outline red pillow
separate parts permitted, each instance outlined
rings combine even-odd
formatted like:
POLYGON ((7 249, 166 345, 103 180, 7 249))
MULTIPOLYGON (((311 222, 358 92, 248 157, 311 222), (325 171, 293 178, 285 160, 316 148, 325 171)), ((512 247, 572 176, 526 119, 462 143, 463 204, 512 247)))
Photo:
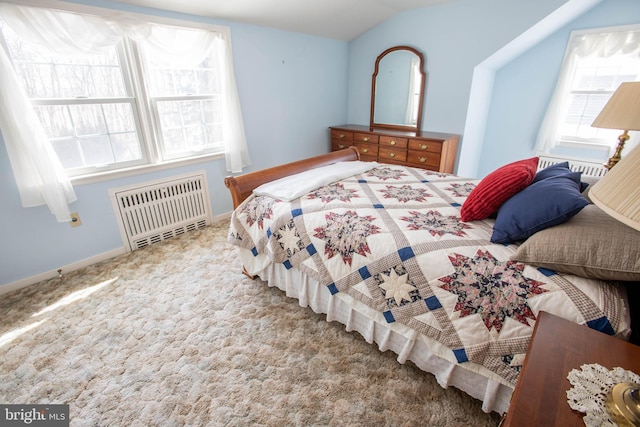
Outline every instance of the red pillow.
POLYGON ((503 166, 497 169, 485 177, 471 192, 463 204, 461 211, 461 218, 464 222, 484 219, 495 213, 504 202, 528 186, 533 180, 535 176, 539 159, 537 156, 532 158, 518 161, 503 166))

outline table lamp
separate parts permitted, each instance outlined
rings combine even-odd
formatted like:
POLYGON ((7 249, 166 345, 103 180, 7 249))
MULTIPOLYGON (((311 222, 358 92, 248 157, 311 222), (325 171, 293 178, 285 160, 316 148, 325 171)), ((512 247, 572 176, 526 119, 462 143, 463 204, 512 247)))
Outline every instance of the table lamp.
POLYGON ((621 153, 626 142, 629 138, 628 132, 631 130, 640 130, 640 82, 626 82, 621 84, 611 97, 592 124, 592 127, 623 130, 624 132, 618 138, 618 144, 614 153, 605 166, 609 170, 619 162, 621 158, 621 153))
POLYGON ((594 203, 606 213, 621 222, 635 229, 640 231, 640 145, 630 152, 613 168, 606 173, 605 176, 595 183, 589 191, 589 196, 594 203))
MULTIPOLYGON (((609 215, 632 228, 640 231, 640 145, 629 153, 612 169, 589 190, 589 198, 603 211, 609 215)), ((613 420, 622 426, 635 426, 640 425, 640 384, 628 383, 620 383, 614 385, 606 400, 606 407, 613 420)))

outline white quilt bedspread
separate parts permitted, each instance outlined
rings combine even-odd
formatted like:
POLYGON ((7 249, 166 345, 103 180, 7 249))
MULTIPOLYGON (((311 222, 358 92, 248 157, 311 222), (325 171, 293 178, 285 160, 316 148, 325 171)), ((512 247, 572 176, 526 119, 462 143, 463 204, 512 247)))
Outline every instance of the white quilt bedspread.
POLYGON ((375 169, 323 186, 289 202, 263 196, 252 195, 233 213, 229 237, 230 242, 287 269, 297 269, 318 282, 331 294, 344 293, 382 314, 387 323, 398 322, 439 343, 459 364, 472 363, 492 371, 506 384, 514 385, 517 380, 538 313, 543 310, 611 334, 628 335, 629 324, 622 289, 615 284, 564 275, 509 260, 517 246, 490 244, 493 220, 462 223, 459 217, 460 206, 478 181, 402 166, 378 165, 375 169))

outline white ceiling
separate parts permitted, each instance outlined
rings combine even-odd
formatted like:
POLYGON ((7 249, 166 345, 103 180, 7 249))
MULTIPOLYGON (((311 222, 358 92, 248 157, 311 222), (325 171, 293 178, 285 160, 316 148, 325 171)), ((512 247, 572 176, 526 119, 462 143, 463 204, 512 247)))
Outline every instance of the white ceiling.
POLYGON ((253 24, 347 41, 351 40, 401 11, 429 6, 455 0, 178 0, 117 0, 123 3, 173 11, 214 18, 253 24))

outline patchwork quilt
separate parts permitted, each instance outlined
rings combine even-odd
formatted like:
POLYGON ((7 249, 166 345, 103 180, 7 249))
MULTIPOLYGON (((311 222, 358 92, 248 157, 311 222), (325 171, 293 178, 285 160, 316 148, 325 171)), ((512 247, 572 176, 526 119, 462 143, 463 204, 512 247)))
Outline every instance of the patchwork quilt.
POLYGON ((459 213, 460 207, 477 182, 451 175, 402 166, 381 165, 369 171, 326 185, 290 202, 269 197, 252 195, 233 213, 228 240, 233 244, 251 250, 254 255, 266 254, 273 263, 281 263, 288 269, 297 268, 323 285, 333 294, 344 292, 383 314, 387 322, 400 322, 439 342, 448 348, 459 364, 473 362, 492 370, 508 384, 515 385, 538 313, 543 310, 612 334, 617 333, 624 306, 617 285, 573 276, 566 276, 510 260, 516 249, 515 245, 498 245, 490 243, 493 220, 461 223, 459 213))

